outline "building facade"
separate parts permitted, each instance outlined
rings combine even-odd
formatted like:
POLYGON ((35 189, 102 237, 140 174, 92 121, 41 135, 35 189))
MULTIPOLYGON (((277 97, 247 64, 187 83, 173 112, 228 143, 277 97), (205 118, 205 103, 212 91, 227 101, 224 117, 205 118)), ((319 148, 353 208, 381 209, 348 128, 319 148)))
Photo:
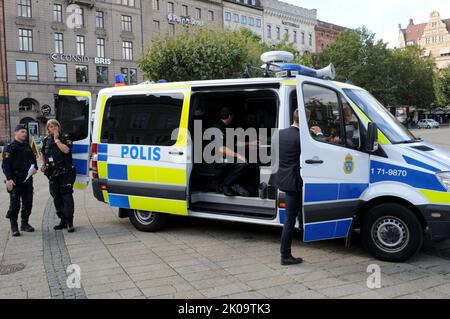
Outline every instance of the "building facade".
POLYGON ((265 26, 264 37, 264 42, 270 45, 274 45, 286 41, 293 44, 296 49, 302 53, 308 52, 313 53, 316 51, 315 28, 317 21, 317 9, 307 9, 275 0, 260 0, 264 10, 264 22, 265 26))
POLYGON ((315 27, 316 49, 316 53, 320 53, 331 46, 331 45, 335 40, 339 33, 349 30, 347 28, 330 23, 318 20, 315 27))
POLYGON ((144 48, 150 47, 153 38, 165 35, 175 36, 188 28, 194 28, 197 26, 203 26, 207 25, 211 27, 223 28, 223 24, 222 13, 223 9, 221 0, 147 0, 142 1, 143 29, 144 48))
POLYGON ((398 46, 402 48, 413 45, 418 45, 425 50, 423 54, 424 58, 430 58, 434 60, 436 64, 436 67, 442 69, 450 66, 450 19, 442 19, 437 11, 431 13, 429 22, 420 24, 415 24, 411 18, 408 25, 404 30, 400 24, 399 27, 399 42, 398 46))
POLYGON ((44 106, 51 106, 51 113, 48 117, 54 116, 54 95, 61 89, 74 89, 91 91, 94 103, 100 89, 114 85, 116 74, 124 74, 126 83, 135 84, 142 82, 143 77, 138 70, 137 61, 141 54, 143 47, 140 0, 106 0, 102 1, 88 0, 12 0, 5 2, 6 59, 8 74, 7 80, 8 84, 11 127, 19 123, 38 122, 40 127, 40 134, 44 134, 43 115, 40 109, 44 106))
POLYGON ((264 32, 263 9, 261 5, 261 1, 257 0, 223 0, 223 12, 224 28, 227 29, 236 30, 242 28, 246 28, 250 30, 257 35, 263 40, 264 38, 264 32))
POLYGON ((0 145, 5 144, 10 138, 9 108, 8 97, 7 77, 6 60, 5 30, 3 21, 4 15, 4 0, 0 0, 0 145))

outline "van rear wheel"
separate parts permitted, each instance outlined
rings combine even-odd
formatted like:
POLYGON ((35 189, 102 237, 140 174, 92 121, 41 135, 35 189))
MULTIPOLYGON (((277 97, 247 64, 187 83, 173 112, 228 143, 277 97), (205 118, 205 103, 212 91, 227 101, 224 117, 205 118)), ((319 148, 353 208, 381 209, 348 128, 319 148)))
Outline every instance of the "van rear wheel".
POLYGON ((167 220, 167 216, 164 214, 158 213, 139 210, 130 210, 129 218, 134 227, 140 231, 147 232, 154 232, 159 230, 163 228, 166 224, 167 220))
POLYGON ((391 203, 375 206, 368 212, 364 218, 362 228, 362 242, 364 247, 376 258, 380 260, 392 262, 402 262, 407 260, 413 256, 419 251, 423 244, 423 238, 424 238, 422 225, 412 210, 407 207, 399 204, 391 203))

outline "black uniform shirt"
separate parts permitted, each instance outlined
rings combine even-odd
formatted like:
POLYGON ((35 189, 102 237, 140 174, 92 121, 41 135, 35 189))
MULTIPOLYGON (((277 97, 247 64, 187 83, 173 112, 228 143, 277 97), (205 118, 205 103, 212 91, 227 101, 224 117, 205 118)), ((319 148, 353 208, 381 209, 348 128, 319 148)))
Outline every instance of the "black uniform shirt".
POLYGON ((225 146, 226 146, 226 129, 227 127, 222 120, 220 120, 212 127, 219 129, 221 131, 222 135, 221 137, 222 141, 222 145, 225 146))
POLYGON ((12 178, 16 182, 24 182, 17 179, 19 178, 23 178, 27 176, 29 168, 33 165, 38 169, 36 157, 29 144, 25 142, 24 143, 14 140, 3 149, 3 157, 2 168, 7 180, 11 180, 12 178))
POLYGON ((58 147, 54 140, 53 136, 49 135, 44 138, 43 144, 42 153, 45 157, 47 163, 54 163, 55 166, 59 168, 66 168, 72 165, 72 141, 67 134, 60 137, 59 140, 64 144, 70 148, 70 152, 67 154, 63 153, 58 147))

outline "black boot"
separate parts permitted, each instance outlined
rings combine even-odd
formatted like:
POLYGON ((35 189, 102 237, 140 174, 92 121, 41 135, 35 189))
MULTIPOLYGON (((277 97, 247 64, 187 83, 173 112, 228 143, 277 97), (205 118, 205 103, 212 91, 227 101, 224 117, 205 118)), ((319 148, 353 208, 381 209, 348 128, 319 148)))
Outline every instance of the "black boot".
POLYGON ((28 222, 22 221, 20 229, 21 231, 30 232, 34 232, 35 230, 28 222))
POLYGON ((17 223, 13 223, 15 224, 11 224, 11 232, 13 237, 19 237, 20 235, 20 234, 17 223))
POLYGON ((54 230, 60 230, 65 229, 67 228, 67 224, 64 219, 61 219, 60 223, 58 225, 54 226, 54 230))
POLYGON ((75 230, 73 224, 73 219, 69 219, 68 221, 67 219, 67 225, 68 231, 69 233, 73 233, 75 230))

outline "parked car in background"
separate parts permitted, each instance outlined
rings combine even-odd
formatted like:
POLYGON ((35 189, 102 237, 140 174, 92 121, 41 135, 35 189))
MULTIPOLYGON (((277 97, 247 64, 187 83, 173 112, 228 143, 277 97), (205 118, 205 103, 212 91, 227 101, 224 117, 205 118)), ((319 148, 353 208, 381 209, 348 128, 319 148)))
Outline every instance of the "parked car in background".
POLYGON ((421 119, 417 124, 418 128, 420 129, 424 128, 428 129, 435 128, 439 128, 440 126, 438 122, 433 119, 421 119))

